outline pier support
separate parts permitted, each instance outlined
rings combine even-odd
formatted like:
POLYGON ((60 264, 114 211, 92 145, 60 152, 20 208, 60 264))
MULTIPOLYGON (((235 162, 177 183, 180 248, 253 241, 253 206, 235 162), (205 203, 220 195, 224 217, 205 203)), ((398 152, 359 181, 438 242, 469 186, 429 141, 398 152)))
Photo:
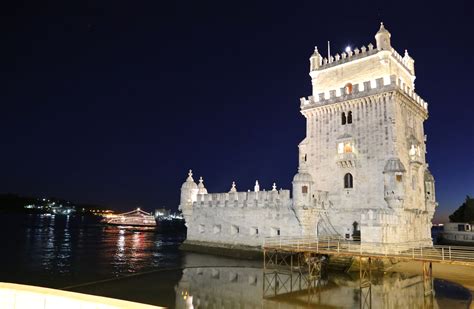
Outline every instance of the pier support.
POLYGON ((432 295, 434 291, 433 286, 432 266, 432 262, 427 262, 423 261, 423 274, 424 292, 425 296, 432 295))
POLYGON ((371 308, 372 300, 372 295, 371 291, 372 283, 372 275, 371 271, 372 265, 372 258, 370 257, 367 258, 367 263, 364 263, 363 258, 359 256, 359 265, 360 293, 359 297, 360 303, 360 309, 371 308))
POLYGON ((423 271, 423 276, 424 298, 424 308, 428 309, 429 308, 433 308, 434 300, 433 301, 434 295, 434 286, 432 272, 432 262, 423 261, 422 263, 423 271))
POLYGON ((308 304, 313 303, 315 296, 320 295, 321 289, 321 280, 323 269, 323 262, 324 258, 322 255, 302 252, 294 253, 282 252, 276 250, 272 251, 264 251, 264 267, 263 290, 263 298, 270 298, 286 294, 301 292, 307 292, 308 298, 308 304))

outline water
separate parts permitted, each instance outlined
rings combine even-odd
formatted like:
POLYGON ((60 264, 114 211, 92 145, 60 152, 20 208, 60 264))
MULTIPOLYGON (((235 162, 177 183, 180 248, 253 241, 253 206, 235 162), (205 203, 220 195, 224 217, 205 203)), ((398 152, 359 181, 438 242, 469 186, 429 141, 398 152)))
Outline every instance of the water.
MULTIPOLYGON (((264 274, 261 261, 248 261, 182 252, 178 248, 184 237, 183 233, 135 230, 128 230, 101 225, 97 218, 33 215, 0 215, 0 240, 2 247, 0 258, 0 281, 44 286, 177 308, 190 308, 190 303, 196 308, 304 308, 312 307, 331 308, 357 308, 360 304, 359 278, 357 273, 349 274, 338 272, 328 272, 319 283, 318 289, 308 293, 304 283, 299 291, 297 278, 292 278, 292 293, 288 293, 289 281, 287 275, 264 274)), ((393 273, 385 275, 374 273, 372 289, 372 308, 426 308, 428 299, 423 296, 423 282, 420 276, 393 273)), ((435 279, 435 298, 427 307, 441 308, 468 308, 470 301, 471 293, 457 284, 435 279)))

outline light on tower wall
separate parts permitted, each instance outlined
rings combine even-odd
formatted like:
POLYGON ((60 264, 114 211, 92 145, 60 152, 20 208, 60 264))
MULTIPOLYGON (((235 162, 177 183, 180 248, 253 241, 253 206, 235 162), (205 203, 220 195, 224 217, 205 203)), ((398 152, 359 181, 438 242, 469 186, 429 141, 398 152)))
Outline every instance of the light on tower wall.
POLYGON ((345 48, 345 52, 348 53, 351 51, 351 46, 348 46, 345 48))

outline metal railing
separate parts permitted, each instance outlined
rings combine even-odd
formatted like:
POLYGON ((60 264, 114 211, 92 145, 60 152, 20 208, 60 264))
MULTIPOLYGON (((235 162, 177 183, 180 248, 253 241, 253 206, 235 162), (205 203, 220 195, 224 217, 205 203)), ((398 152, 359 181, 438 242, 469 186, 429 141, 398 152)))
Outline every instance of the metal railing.
POLYGON ((370 243, 358 242, 347 240, 341 237, 273 237, 264 239, 263 250, 276 250, 292 252, 308 252, 333 255, 338 255, 368 257, 377 257, 396 258, 408 260, 415 260, 456 264, 462 264, 474 266, 474 247, 448 246, 421 246, 418 244, 405 243, 401 244, 379 243, 370 243))

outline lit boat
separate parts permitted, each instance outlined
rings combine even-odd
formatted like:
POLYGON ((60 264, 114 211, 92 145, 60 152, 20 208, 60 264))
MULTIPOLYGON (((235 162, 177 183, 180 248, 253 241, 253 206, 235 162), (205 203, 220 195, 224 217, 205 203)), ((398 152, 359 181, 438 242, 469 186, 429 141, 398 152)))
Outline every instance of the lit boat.
POLYGON ((137 226, 156 227, 156 222, 155 217, 150 213, 144 211, 139 208, 137 209, 126 213, 114 215, 115 216, 104 219, 107 224, 125 226, 137 226))

